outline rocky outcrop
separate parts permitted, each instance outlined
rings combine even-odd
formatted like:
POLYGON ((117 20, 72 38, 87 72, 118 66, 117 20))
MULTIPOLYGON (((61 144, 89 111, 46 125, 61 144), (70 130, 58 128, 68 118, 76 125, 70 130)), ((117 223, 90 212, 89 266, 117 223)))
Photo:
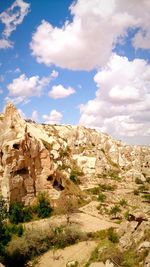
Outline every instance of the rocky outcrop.
POLYGON ((65 189, 65 179, 69 179, 73 175, 77 175, 82 189, 91 187, 100 183, 101 179, 112 180, 122 179, 129 187, 134 188, 137 177, 144 183, 150 175, 150 147, 130 146, 118 141, 114 140, 106 134, 100 133, 93 129, 89 129, 79 126, 59 126, 40 124, 22 119, 13 104, 9 103, 6 107, 4 113, 0 115, 0 191, 5 198, 10 202, 15 200, 22 201, 26 203, 30 202, 40 191, 46 191, 54 198, 58 198, 61 190, 65 189))
POLYGON ((5 110, 3 119, 0 122, 0 186, 2 195, 10 202, 17 201, 22 201, 27 203, 36 196, 37 192, 49 190, 52 187, 49 182, 49 178, 54 172, 53 162, 50 158, 48 150, 45 147, 40 139, 35 138, 29 130, 28 126, 25 122, 20 116, 15 108, 12 104, 8 104, 5 110))

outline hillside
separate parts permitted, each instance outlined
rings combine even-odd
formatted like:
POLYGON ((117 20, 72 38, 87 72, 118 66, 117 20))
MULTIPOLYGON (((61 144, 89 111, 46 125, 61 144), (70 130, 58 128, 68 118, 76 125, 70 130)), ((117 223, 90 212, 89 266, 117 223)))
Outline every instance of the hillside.
MULTIPOLYGON (((103 230, 113 226, 118 229, 119 241, 119 249, 124 251, 135 245, 135 252, 138 248, 145 241, 150 245, 148 235, 144 231, 149 231, 150 207, 149 208, 150 196, 150 147, 140 146, 132 146, 113 139, 107 134, 100 133, 93 129, 89 129, 79 126, 71 126, 38 124, 30 120, 25 120, 21 117, 13 104, 9 103, 6 107, 4 113, 0 115, 0 192, 9 206, 14 202, 22 202, 24 206, 32 205, 40 192, 46 192, 51 200, 56 204, 65 192, 75 197, 80 203, 79 212, 81 213, 76 221, 82 225, 81 230, 89 233, 98 231, 98 229, 103 230), (120 208, 113 212, 113 208, 117 206, 120 208)), ((148 267, 150 263, 150 254, 147 253, 147 246, 140 266, 148 267)), ((109 266, 137 266, 133 265, 114 265, 109 266)), ((58 223, 62 224, 62 220, 55 218, 58 223)), ((106 257, 97 258, 98 262, 106 257)))

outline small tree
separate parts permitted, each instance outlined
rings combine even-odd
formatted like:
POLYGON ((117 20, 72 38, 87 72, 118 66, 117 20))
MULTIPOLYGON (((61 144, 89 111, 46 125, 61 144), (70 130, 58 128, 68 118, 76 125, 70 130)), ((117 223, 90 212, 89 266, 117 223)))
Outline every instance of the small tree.
POLYGON ((67 191, 67 193, 62 194, 58 202, 58 204, 57 209, 59 213, 61 213, 65 214, 67 224, 70 224, 70 220, 71 214, 72 214, 77 211, 77 206, 78 206, 76 198, 71 193, 70 195, 67 191))

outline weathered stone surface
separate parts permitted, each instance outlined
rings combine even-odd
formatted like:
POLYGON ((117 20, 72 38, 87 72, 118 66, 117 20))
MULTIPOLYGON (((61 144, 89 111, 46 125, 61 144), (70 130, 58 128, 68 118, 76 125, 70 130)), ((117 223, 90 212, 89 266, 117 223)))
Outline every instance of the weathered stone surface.
MULTIPOLYGON (((140 178, 143 183, 150 174, 150 148, 139 146, 130 146, 115 140, 106 134, 100 133, 93 129, 87 129, 81 126, 67 126, 41 125, 24 120, 20 116, 13 104, 9 103, 6 107, 4 114, 0 114, 0 193, 9 201, 19 200, 28 203, 41 191, 48 191, 51 197, 57 198, 59 194, 58 190, 52 186, 56 177, 54 174, 58 169, 64 172, 65 176, 69 179, 72 169, 77 173, 83 173, 78 178, 82 189, 91 187, 100 183, 100 178, 109 179, 118 177, 127 183, 121 186, 126 188, 126 185, 132 189, 135 187, 135 179, 140 178)), ((58 181, 64 183, 62 178, 58 181)))

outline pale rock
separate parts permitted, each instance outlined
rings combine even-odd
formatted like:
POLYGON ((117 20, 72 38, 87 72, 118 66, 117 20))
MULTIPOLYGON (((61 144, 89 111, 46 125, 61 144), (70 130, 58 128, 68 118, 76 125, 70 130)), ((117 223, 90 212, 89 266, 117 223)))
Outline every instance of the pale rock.
POLYGON ((150 249, 150 242, 146 241, 142 242, 138 248, 138 250, 149 249, 150 249))
POLYGON ((59 154, 58 151, 53 149, 54 150, 51 150, 50 154, 52 155, 54 159, 58 159, 59 158, 59 154))
POLYGON ((106 260, 105 265, 105 267, 114 267, 114 265, 110 260, 106 260))
POLYGON ((90 266, 91 267, 105 267, 105 264, 102 262, 93 262, 95 263, 91 263, 90 266))

